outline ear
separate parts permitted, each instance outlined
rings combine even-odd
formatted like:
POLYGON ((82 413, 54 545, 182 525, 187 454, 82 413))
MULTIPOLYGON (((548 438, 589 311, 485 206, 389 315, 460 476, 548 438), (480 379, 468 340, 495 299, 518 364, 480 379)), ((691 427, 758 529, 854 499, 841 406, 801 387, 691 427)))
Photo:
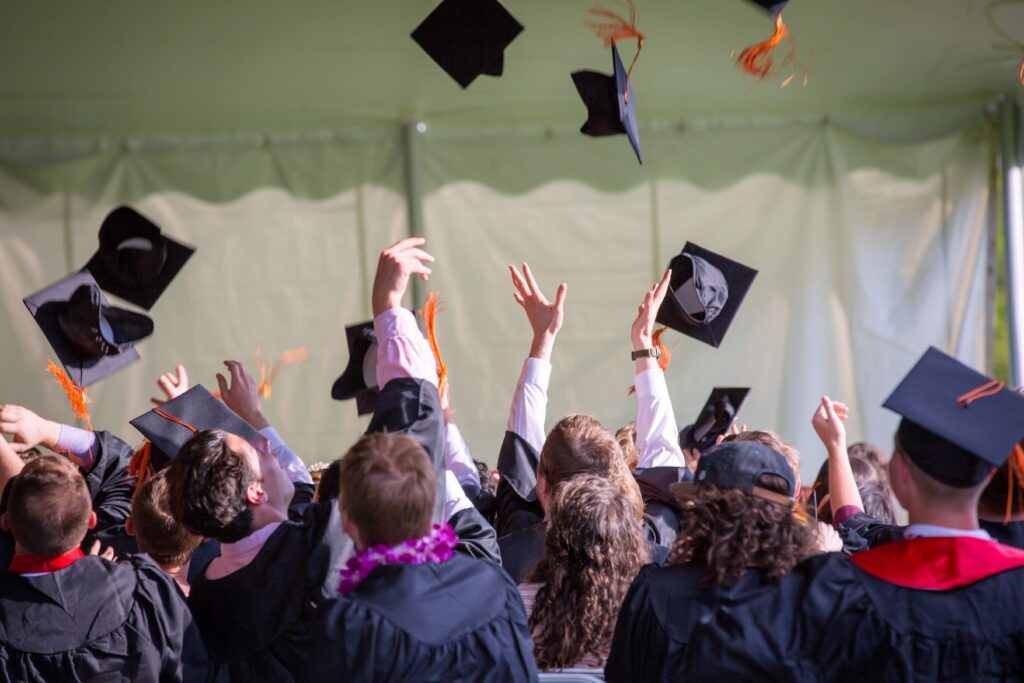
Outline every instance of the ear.
POLYGON ((126 521, 125 525, 125 529, 126 533, 130 536, 135 536, 133 520, 130 514, 126 521))
POLYGON ((90 511, 90 517, 89 515, 88 525, 87 525, 89 529, 93 529, 97 526, 98 519, 95 511, 90 511))
POLYGON ((266 503, 268 498, 267 494, 263 488, 262 483, 258 481, 254 481, 247 487, 245 495, 246 502, 251 505, 260 505, 266 503))
POLYGON ((346 511, 340 507, 342 516, 342 526, 343 530, 353 541, 357 549, 363 549, 363 544, 358 529, 355 524, 352 523, 346 511))
POLYGON ((543 510, 547 513, 549 509, 549 495, 548 484, 545 477, 542 475, 538 475, 536 488, 538 500, 543 510))
POLYGON ((0 517, 0 530, 6 533, 10 533, 11 527, 8 514, 5 511, 0 517))

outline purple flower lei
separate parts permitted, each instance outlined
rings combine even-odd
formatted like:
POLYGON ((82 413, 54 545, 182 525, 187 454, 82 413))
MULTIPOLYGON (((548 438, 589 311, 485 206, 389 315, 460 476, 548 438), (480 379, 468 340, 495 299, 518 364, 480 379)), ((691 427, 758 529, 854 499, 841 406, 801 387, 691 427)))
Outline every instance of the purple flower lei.
POLYGON ((406 540, 394 546, 378 545, 359 550, 340 571, 341 580, 338 589, 339 594, 346 595, 353 591, 374 569, 380 566, 402 564, 444 563, 451 559, 458 540, 453 528, 446 523, 433 525, 430 533, 420 538, 406 540))

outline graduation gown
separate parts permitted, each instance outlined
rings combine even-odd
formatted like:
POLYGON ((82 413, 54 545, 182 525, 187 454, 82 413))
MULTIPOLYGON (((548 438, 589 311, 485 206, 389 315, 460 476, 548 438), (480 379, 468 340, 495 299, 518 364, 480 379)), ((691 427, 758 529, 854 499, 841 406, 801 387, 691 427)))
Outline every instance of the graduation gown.
MULTIPOLYGON (((844 542, 844 549, 848 552, 859 552, 902 539, 906 527, 884 523, 859 511, 836 528, 844 542)), ((1012 521, 1006 524, 985 520, 979 520, 979 526, 997 541, 1002 544, 1024 550, 1024 521, 1012 521)))
POLYGON ((350 595, 337 597, 323 605, 317 615, 310 664, 310 680, 443 683, 536 682, 537 676, 527 618, 516 587, 498 566, 456 554, 448 562, 413 565, 393 565, 376 568, 350 595))
POLYGON ((854 556, 827 554, 810 558, 774 584, 765 584, 749 574, 737 587, 693 593, 684 577, 700 568, 676 567, 645 571, 633 585, 620 614, 606 672, 607 681, 727 680, 824 681, 999 681, 1024 679, 1024 612, 1019 606, 1024 584, 1024 551, 977 539, 961 537, 903 539, 854 556))
POLYGON ((175 681, 194 676, 183 659, 183 649, 192 662, 202 662, 201 646, 184 599, 176 584, 150 558, 140 555, 118 563, 87 556, 60 570, 38 576, 24 576, 7 572, 0 574, 0 681, 40 681, 68 683, 82 681, 175 681))

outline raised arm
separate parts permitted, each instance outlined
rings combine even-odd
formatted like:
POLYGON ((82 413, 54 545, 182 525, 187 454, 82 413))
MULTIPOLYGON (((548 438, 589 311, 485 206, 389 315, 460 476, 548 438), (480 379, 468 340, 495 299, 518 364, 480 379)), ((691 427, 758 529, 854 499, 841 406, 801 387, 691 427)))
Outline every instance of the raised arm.
POLYGON ((844 422, 848 414, 848 409, 845 404, 834 402, 828 397, 824 395, 812 419, 812 426, 824 445, 828 453, 829 489, 829 499, 833 517, 833 524, 838 526, 853 513, 863 511, 863 503, 852 470, 847 452, 846 435, 844 422))
MULTIPOLYGON (((635 359, 635 383, 637 399, 636 444, 639 457, 637 469, 657 467, 685 467, 685 461, 678 442, 678 430, 663 371, 653 356, 643 356, 635 359)), ((632 349, 635 353, 653 349, 653 329, 657 313, 667 293, 671 277, 671 270, 667 270, 661 281, 653 286, 645 295, 631 328, 632 349)))

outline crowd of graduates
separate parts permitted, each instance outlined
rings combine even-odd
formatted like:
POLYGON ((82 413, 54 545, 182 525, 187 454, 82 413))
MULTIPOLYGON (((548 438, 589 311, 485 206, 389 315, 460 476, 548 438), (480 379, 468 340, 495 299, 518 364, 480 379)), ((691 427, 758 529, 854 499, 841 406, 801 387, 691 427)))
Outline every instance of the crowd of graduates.
POLYGON ((146 443, 52 421, 17 403, 16 387, 5 387, 0 414, 0 564, 0 681, 534 681, 542 671, 586 670, 609 681, 754 680, 805 681, 1024 681, 1024 468, 1024 396, 930 348, 884 403, 902 417, 890 452, 846 441, 847 406, 826 396, 806 410, 828 459, 814 482, 800 482, 800 453, 775 432, 748 429, 734 420, 741 398, 732 390, 715 391, 695 424, 677 428, 654 328, 668 297, 676 297, 690 318, 716 318, 732 275, 693 258, 684 284, 671 268, 640 300, 635 323, 621 335, 635 368, 636 422, 610 427, 584 412, 556 417, 547 431, 547 388, 568 298, 564 283, 548 299, 527 264, 510 268, 513 292, 533 335, 511 402, 495 472, 473 459, 458 429, 434 351, 404 300, 412 278, 428 279, 435 264, 421 238, 409 238, 381 252, 372 292, 373 321, 350 329, 350 362, 334 393, 373 413, 365 436, 337 447, 338 459, 313 476, 261 412, 259 383, 235 360, 217 377, 219 396, 189 382, 184 366, 158 379, 166 400, 131 422, 146 443), (906 511, 908 524, 897 525, 897 503, 906 511))

